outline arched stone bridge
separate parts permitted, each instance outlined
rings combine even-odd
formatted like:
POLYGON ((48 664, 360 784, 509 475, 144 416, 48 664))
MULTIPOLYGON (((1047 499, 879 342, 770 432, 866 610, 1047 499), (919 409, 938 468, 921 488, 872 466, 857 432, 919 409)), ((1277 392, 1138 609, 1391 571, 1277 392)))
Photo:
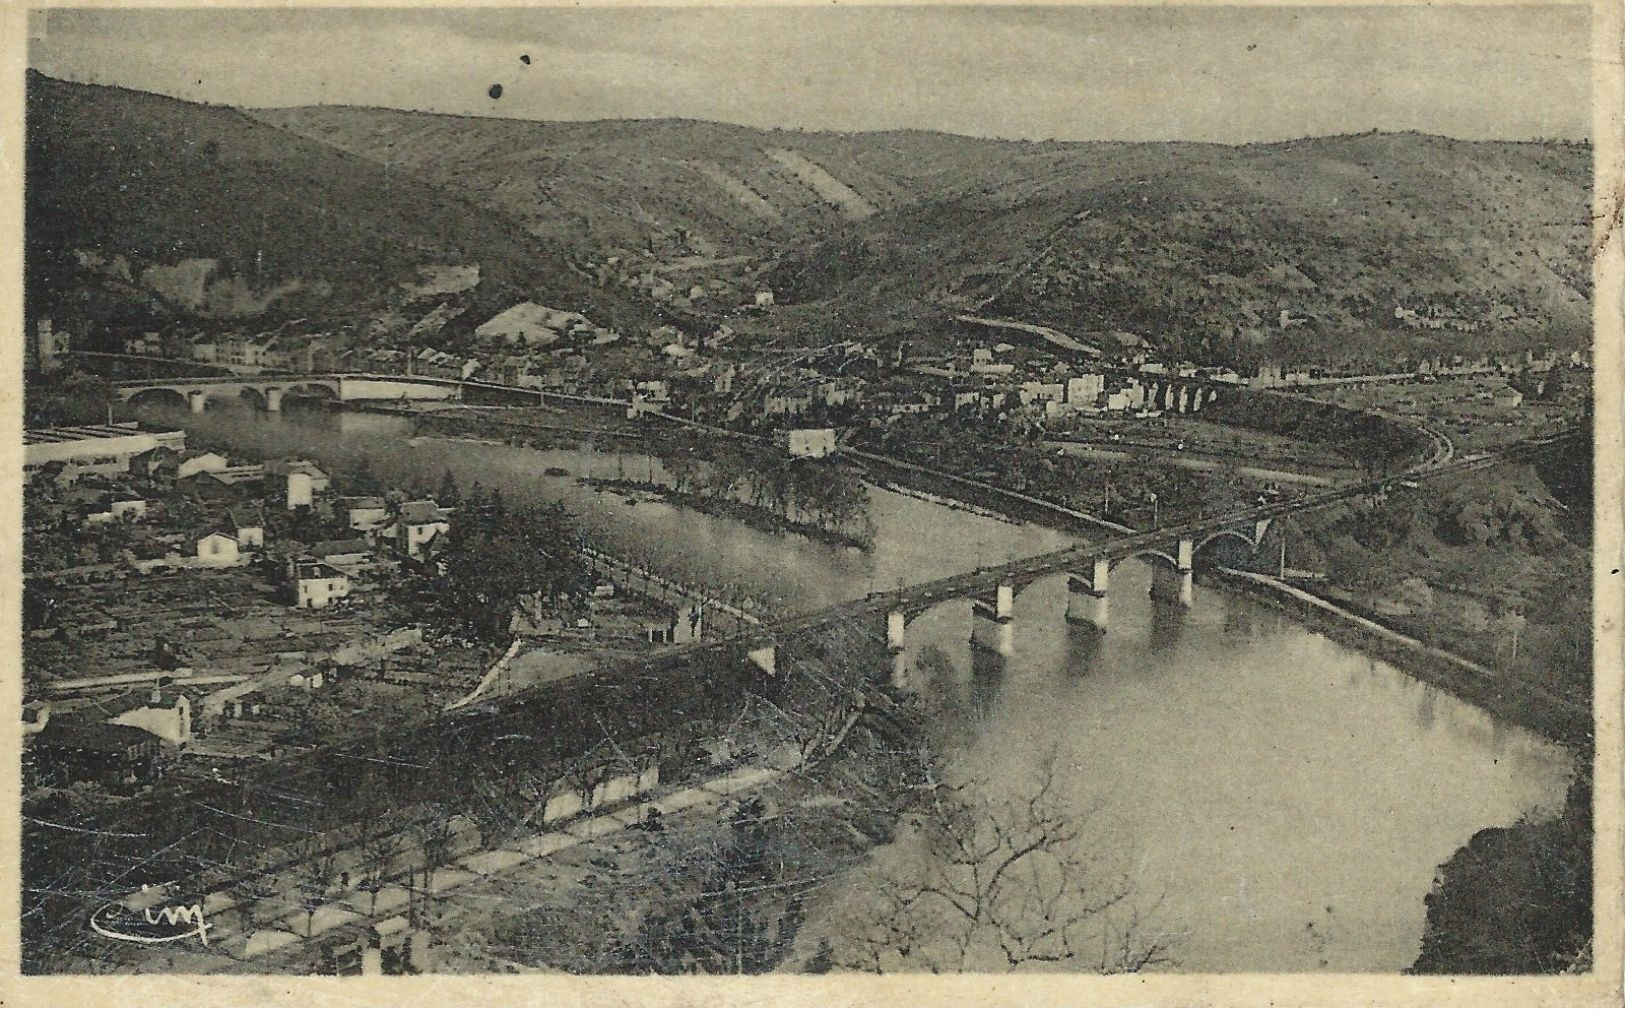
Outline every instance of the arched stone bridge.
POLYGON ((713 647, 742 653, 768 674, 776 672, 775 642, 782 636, 799 634, 838 622, 871 621, 882 625, 888 646, 900 654, 906 644, 908 623, 936 605, 954 600, 971 600, 973 611, 972 642, 1000 654, 1009 654, 1015 646, 1016 599, 1019 592, 1039 579, 1065 573, 1069 580, 1068 618, 1096 630, 1104 630, 1108 622, 1110 579, 1113 569, 1126 558, 1144 558, 1152 562, 1152 595, 1174 607, 1189 607, 1194 601, 1194 572, 1213 561, 1221 544, 1231 542, 1249 554, 1259 551, 1274 519, 1325 508, 1359 497, 1384 493, 1399 482, 1414 482, 1496 466, 1508 460, 1530 457, 1585 435, 1576 429, 1514 443, 1495 452, 1422 465, 1407 471, 1245 509, 1223 516, 1167 525, 1153 530, 1134 532, 895 591, 879 593, 763 627, 713 647))
POLYGON ((1067 619, 1103 632, 1108 624, 1110 575, 1119 563, 1131 558, 1146 559, 1152 566, 1151 596, 1166 604, 1189 608, 1194 602, 1194 575, 1199 563, 1206 566, 1212 554, 1207 550, 1226 539, 1237 541, 1249 555, 1259 551, 1274 516, 1260 516, 1220 522, 1212 528, 1177 529, 1111 540, 1093 548, 1075 548, 1010 565, 966 593, 950 591, 946 597, 924 588, 901 592, 904 598, 886 610, 887 645, 895 651, 905 649, 907 625, 926 610, 952 597, 969 597, 973 606, 972 643, 1006 656, 1013 651, 1016 596, 1037 580, 1064 572, 1068 578, 1067 619))
POLYGON ((248 397, 270 412, 280 411, 285 396, 300 396, 339 401, 448 400, 461 398, 463 384, 459 381, 429 377, 394 377, 379 374, 340 374, 294 375, 267 374, 235 377, 166 378, 120 384, 116 389, 119 399, 128 402, 157 399, 184 400, 193 413, 204 411, 211 399, 248 397))
POLYGON ((1134 377, 1146 388, 1146 404, 1149 408, 1175 414, 1186 414, 1200 411, 1203 407, 1217 399, 1225 384, 1203 378, 1134 373, 1134 377))
POLYGON ((217 376, 127 381, 114 386, 119 400, 132 403, 137 399, 166 398, 177 404, 184 401, 193 412, 203 412, 212 399, 246 397, 257 401, 266 410, 279 412, 286 396, 302 396, 341 402, 420 400, 463 400, 468 393, 500 397, 502 402, 567 403, 627 409, 630 402, 608 398, 567 394, 493 382, 425 376, 364 373, 291 374, 267 373, 250 376, 217 376))

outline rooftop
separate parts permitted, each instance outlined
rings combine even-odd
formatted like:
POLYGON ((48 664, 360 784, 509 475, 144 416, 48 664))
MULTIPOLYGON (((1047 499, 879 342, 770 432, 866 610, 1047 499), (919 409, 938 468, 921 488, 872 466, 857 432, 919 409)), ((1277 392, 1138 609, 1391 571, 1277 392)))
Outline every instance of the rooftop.
POLYGON ((400 521, 409 524, 427 524, 440 522, 446 519, 445 511, 434 500, 423 500, 403 503, 399 508, 397 516, 400 521))
POLYGON ((362 554, 370 551, 370 547, 367 541, 363 539, 343 539, 317 542, 311 545, 309 549, 310 554, 320 559, 335 555, 354 554, 362 554))
POLYGON ((348 576, 344 572, 324 562, 316 561, 302 561, 294 563, 294 573, 295 579, 301 581, 315 579, 330 579, 348 576))
POLYGON ((24 434, 25 445, 69 442, 114 437, 123 437, 153 434, 153 430, 143 429, 138 423, 130 422, 107 425, 89 425, 26 430, 24 434))

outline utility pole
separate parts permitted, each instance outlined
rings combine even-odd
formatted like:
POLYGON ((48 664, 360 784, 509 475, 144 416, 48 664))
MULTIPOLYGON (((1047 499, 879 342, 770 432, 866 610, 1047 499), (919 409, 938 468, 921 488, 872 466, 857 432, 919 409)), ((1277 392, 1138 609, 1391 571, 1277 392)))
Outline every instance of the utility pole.
POLYGON ((1280 551, 1279 572, 1278 577, 1283 580, 1285 579, 1286 569, 1286 540, 1284 532, 1281 539, 1280 551))

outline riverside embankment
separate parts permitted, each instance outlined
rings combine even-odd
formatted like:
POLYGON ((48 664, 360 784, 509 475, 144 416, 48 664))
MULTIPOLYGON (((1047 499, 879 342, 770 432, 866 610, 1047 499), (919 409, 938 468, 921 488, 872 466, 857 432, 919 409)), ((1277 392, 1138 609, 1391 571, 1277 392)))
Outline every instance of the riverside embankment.
POLYGON ((1506 720, 1576 748, 1588 748, 1594 734, 1591 711, 1529 685, 1512 675, 1497 671, 1384 626, 1378 622, 1286 582, 1256 573, 1221 568, 1217 572, 1227 586, 1285 609, 1307 625, 1368 654, 1381 657, 1407 673, 1506 720))

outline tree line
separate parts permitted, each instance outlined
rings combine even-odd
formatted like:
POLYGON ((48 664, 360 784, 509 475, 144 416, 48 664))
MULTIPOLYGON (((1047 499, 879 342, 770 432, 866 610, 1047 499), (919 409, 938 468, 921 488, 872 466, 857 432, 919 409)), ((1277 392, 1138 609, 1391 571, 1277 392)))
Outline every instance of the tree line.
POLYGON ((709 448, 709 460, 680 452, 665 457, 665 467, 675 493, 717 500, 732 500, 775 515, 793 524, 804 524, 866 542, 873 534, 873 525, 868 513, 868 490, 860 478, 830 461, 786 457, 772 452, 754 452, 741 446, 721 445, 709 448))

